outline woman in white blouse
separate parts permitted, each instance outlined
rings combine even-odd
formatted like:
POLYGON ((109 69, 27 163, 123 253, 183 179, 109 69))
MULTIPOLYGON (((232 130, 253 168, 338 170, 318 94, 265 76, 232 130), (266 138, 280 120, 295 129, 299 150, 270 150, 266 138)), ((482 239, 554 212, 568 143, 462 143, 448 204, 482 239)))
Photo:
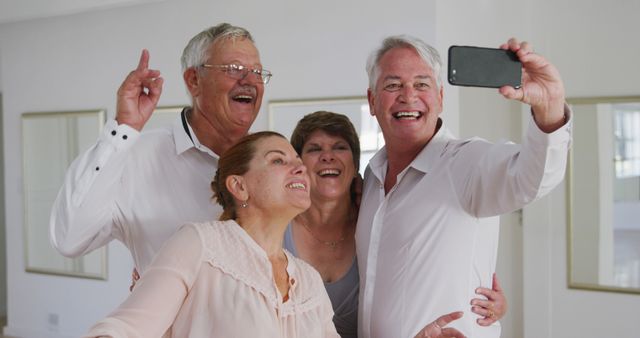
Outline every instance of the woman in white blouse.
MULTIPOLYGON (((311 266, 287 252, 282 246, 284 232, 290 220, 310 206, 309 179, 306 168, 286 138, 274 132, 261 132, 247 136, 220 157, 218 170, 212 184, 215 199, 223 206, 224 211, 219 221, 185 225, 165 244, 125 302, 107 318, 96 324, 87 337, 159 337, 166 333, 166 337, 338 337, 332 320, 333 310, 319 274, 311 266)), ((452 320, 459 318, 460 312, 441 317, 421 333, 426 337, 463 337, 457 330, 442 327, 452 320)))

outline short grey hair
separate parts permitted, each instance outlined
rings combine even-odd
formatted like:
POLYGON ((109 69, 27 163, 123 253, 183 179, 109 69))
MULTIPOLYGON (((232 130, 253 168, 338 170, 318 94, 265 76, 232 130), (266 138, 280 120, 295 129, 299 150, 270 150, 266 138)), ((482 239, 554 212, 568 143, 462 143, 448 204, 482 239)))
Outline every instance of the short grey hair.
POLYGON ((381 46, 370 54, 367 62, 366 69, 369 80, 369 88, 373 91, 375 91, 375 86, 380 72, 379 69, 379 62, 385 53, 395 48, 410 48, 415 50, 420 56, 432 69, 436 77, 436 82, 439 89, 442 83, 441 76, 442 61, 440 55, 436 49, 418 38, 407 35, 398 35, 396 36, 391 36, 384 39, 381 46))
POLYGON ((232 25, 228 23, 222 23, 204 30, 193 37, 188 43, 184 49, 181 58, 181 63, 183 72, 190 68, 200 66, 206 62, 208 48, 219 39, 228 38, 234 39, 243 38, 247 39, 253 43, 255 43, 249 31, 244 28, 232 25))

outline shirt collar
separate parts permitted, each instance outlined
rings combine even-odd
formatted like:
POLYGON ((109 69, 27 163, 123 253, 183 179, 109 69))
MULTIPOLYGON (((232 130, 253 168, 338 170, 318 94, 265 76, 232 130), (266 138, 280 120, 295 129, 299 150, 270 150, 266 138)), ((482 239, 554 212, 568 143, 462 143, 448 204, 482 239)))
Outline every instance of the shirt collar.
POLYGON ((206 153, 217 159, 219 156, 207 147, 200 143, 188 120, 186 120, 186 127, 189 131, 185 130, 182 118, 183 114, 186 114, 193 108, 189 107, 185 107, 177 118, 173 124, 173 132, 176 149, 176 153, 180 154, 187 151, 192 148, 193 148, 206 153))
MULTIPOLYGON (((444 126, 441 119, 439 119, 440 128, 432 138, 418 154, 414 160, 410 163, 408 167, 411 167, 421 172, 426 173, 430 172, 433 167, 435 162, 441 155, 449 140, 453 138, 452 133, 446 128, 444 126)), ((385 146, 376 153, 370 161, 369 164, 373 174, 382 182, 384 181, 388 165, 388 158, 387 151, 385 146)))
POLYGON ((435 164, 441 156, 447 144, 453 137, 452 133, 444 126, 441 119, 439 119, 440 127, 436 133, 423 149, 416 157, 409 166, 424 173, 428 173, 431 172, 435 164))

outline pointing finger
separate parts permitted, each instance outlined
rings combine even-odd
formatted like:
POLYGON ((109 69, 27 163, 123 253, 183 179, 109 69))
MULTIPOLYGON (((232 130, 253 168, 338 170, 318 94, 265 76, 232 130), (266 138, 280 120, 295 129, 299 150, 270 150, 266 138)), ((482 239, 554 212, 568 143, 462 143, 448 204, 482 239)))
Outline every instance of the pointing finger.
POLYGON ((141 54, 137 68, 137 70, 143 70, 148 69, 149 61, 149 53, 147 49, 143 49, 141 54))

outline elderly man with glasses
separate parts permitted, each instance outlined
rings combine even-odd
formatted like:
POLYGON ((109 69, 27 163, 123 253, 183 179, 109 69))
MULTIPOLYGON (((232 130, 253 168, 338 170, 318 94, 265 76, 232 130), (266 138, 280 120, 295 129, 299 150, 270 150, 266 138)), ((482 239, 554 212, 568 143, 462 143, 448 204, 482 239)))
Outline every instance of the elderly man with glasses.
POLYGON ((259 111, 265 86, 272 74, 262 68, 258 51, 251 35, 246 29, 224 23, 205 30, 193 37, 185 48, 182 57, 183 77, 193 105, 184 109, 173 127, 140 133, 156 107, 162 90, 163 81, 158 70, 148 69, 149 51, 143 51, 137 68, 128 75, 118 90, 115 120, 108 121, 96 144, 74 161, 66 175, 65 181, 54 204, 50 221, 51 241, 54 247, 64 255, 71 257, 81 256, 116 239, 122 241, 130 251, 137 270, 143 272, 163 243, 184 223, 206 221, 217 218, 221 211, 220 207, 211 201, 210 180, 216 171, 219 156, 239 139, 247 134, 259 111))

